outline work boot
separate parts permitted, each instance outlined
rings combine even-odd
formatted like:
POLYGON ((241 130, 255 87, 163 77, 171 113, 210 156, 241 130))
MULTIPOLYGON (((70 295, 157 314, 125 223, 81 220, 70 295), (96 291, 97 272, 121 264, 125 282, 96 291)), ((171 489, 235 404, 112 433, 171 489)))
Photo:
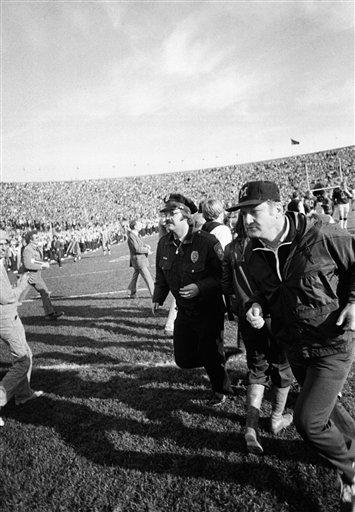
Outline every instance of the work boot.
POLYGON ((247 403, 246 426, 245 433, 244 437, 246 442, 248 452, 256 454, 263 454, 263 449, 257 438, 258 426, 261 405, 265 389, 263 385, 256 384, 252 384, 247 386, 247 403))
POLYGON ((273 394, 272 411, 270 423, 270 428, 271 432, 275 435, 279 433, 285 428, 289 426, 293 421, 293 415, 289 413, 283 415, 290 387, 280 388, 273 386, 272 390, 273 394))

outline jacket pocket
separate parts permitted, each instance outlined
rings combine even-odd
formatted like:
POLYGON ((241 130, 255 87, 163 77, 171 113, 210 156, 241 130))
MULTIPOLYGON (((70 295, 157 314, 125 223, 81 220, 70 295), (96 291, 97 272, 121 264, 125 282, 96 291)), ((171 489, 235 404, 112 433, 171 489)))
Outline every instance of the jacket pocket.
POLYGON ((172 266, 172 260, 167 258, 168 257, 162 257, 159 261, 159 267, 163 270, 170 270, 172 266))

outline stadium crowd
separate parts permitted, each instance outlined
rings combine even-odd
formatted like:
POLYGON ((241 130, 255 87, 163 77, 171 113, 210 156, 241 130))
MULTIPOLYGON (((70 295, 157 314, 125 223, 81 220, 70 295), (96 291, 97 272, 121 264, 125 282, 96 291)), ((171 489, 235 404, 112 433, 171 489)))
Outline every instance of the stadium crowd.
POLYGON ((158 223, 157 212, 162 200, 168 192, 175 190, 188 196, 197 203, 212 194, 216 198, 230 205, 243 183, 248 180, 266 179, 273 180, 279 185, 282 199, 286 201, 295 189, 303 194, 309 187, 307 182, 306 167, 312 187, 320 183, 324 187, 334 184, 334 180, 340 175, 340 166, 344 178, 351 182, 354 165, 354 147, 347 147, 338 149, 260 162, 182 172, 144 176, 81 181, 32 183, 1 183, 2 191, 1 217, 7 228, 27 229, 35 227, 43 232, 51 227, 66 231, 76 227, 92 229, 107 223, 117 236, 121 236, 129 219, 140 218, 144 229, 149 230, 158 223))

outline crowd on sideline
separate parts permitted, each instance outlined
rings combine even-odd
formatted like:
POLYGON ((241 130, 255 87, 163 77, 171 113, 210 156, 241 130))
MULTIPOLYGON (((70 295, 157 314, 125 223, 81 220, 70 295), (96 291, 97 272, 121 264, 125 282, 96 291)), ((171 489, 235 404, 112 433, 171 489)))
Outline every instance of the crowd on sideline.
POLYGON ((87 228, 94 232, 96 227, 107 223, 117 238, 123 237, 130 219, 139 218, 147 231, 154 229, 158 222, 157 211, 167 191, 177 190, 197 202, 212 195, 229 206, 245 181, 263 179, 273 180, 279 185, 282 199, 285 203, 295 190, 302 195, 309 188, 330 187, 339 182, 340 175, 349 181, 353 180, 354 158, 354 146, 266 161, 181 172, 145 176, 79 181, 31 183, 2 183, 1 218, 3 222, 2 228, 27 229, 35 228, 41 231, 48 231, 51 227, 60 232, 87 228))

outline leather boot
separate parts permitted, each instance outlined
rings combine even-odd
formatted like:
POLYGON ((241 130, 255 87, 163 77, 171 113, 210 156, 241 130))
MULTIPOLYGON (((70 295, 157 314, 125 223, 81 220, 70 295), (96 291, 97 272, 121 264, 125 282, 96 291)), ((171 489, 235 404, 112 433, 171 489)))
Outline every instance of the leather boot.
POLYGON ((258 424, 261 405, 265 389, 263 385, 256 384, 252 384, 247 387, 247 409, 246 420, 245 439, 248 451, 255 454, 263 454, 263 449, 257 438, 258 424))
POLYGON ((282 430, 287 427, 292 423, 293 419, 293 415, 289 413, 283 415, 284 410, 290 388, 290 386, 283 388, 279 388, 274 385, 272 389, 273 395, 272 411, 270 425, 270 429, 273 434, 278 434, 282 430))

